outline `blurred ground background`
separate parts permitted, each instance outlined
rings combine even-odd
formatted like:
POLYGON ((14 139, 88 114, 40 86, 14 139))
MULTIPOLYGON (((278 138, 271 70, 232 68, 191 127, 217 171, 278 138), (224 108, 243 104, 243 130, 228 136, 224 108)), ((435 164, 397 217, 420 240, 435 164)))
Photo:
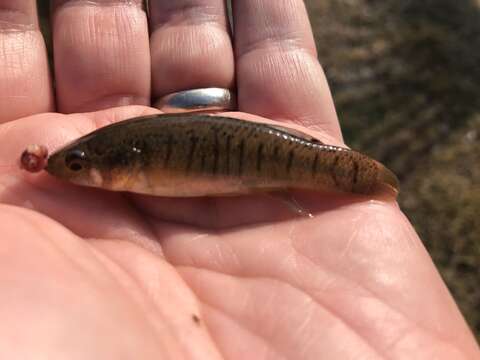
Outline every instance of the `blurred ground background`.
MULTIPOLYGON (((415 226, 471 327, 480 340, 480 4, 479 0, 306 0, 317 43, 319 57, 331 86, 346 140, 349 146, 362 151, 383 162, 398 174, 402 183, 402 191, 399 199, 401 206, 415 226)), ((49 38, 47 25, 48 1, 39 0, 40 12, 48 44, 49 38)))

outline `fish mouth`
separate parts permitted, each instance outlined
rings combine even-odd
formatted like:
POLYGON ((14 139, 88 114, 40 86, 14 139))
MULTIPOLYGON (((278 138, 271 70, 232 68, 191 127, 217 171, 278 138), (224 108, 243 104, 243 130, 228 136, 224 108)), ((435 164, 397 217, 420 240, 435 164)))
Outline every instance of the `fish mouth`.
POLYGON ((60 151, 52 154, 48 157, 45 169, 50 175, 56 178, 60 179, 74 183, 78 183, 78 178, 82 176, 69 170, 65 163, 65 153, 60 151))
POLYGON ((59 176, 62 163, 62 156, 58 153, 53 153, 48 157, 45 169, 49 174, 55 176, 59 176))

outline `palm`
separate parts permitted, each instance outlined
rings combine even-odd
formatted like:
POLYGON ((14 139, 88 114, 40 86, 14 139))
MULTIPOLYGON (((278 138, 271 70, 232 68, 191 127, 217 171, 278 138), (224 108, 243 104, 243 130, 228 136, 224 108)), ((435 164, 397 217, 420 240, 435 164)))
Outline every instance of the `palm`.
MULTIPOLYGON (((280 203, 268 198, 203 200, 157 199, 105 192, 58 183, 46 175, 27 175, 12 165, 2 171, 0 201, 34 210, 30 211, 7 207, 2 214, 10 257, 1 275, 17 283, 9 315, 23 322, 37 323, 30 333, 36 339, 51 325, 38 319, 57 319, 56 330, 60 332, 82 330, 81 343, 100 335, 99 330, 117 332, 119 327, 128 330, 128 343, 123 336, 112 337, 104 355, 113 356, 112 348, 122 353, 140 345, 146 358, 168 353, 199 353, 201 358, 220 353, 232 359, 247 358, 246 354, 276 358, 317 358, 319 353, 346 358, 359 354, 374 357, 390 355, 404 356, 406 347, 415 351, 428 339, 428 357, 440 354, 457 359, 459 349, 443 339, 461 331, 462 323, 418 239, 395 205, 371 201, 355 202, 337 198, 300 199, 309 208, 314 207, 314 219, 289 216, 280 203), (448 324, 459 323, 458 328, 434 328, 438 321, 448 324), (262 210, 251 218, 247 209, 258 208, 260 201, 262 210), (35 302, 35 311, 24 311, 29 302, 35 302), (450 312, 438 313, 443 308, 452 308, 450 312), (222 229, 211 229, 214 223, 222 229), (168 339, 158 344, 158 338, 168 339)), ((92 130, 94 116, 90 115, 49 115, 47 132, 38 132, 39 115, 4 125, 1 132, 2 164, 12 163, 12 154, 18 154, 30 142, 53 144, 92 130)), ((126 117, 152 111, 147 108, 127 107, 102 112, 101 119, 126 117)))
POLYGON ((315 46, 302 0, 243 0, 234 2, 235 44, 228 33, 223 0, 150 0, 150 31, 140 1, 93 2, 53 1, 55 95, 52 86, 44 47, 37 27, 34 0, 18 2, 0 0, 10 5, 0 10, 7 20, 0 28, 0 101, 0 219, 0 358, 99 359, 237 359, 470 358, 478 354, 477 347, 419 240, 396 205, 357 199, 298 194, 296 199, 315 214, 313 219, 296 216, 281 201, 266 197, 227 199, 164 199, 107 192, 67 185, 44 174, 28 174, 18 169, 18 156, 29 143, 45 144, 51 149, 109 122, 153 112, 149 100, 177 90, 209 86, 231 87, 235 80, 240 110, 280 121, 288 120, 308 128, 329 142, 342 143, 339 127, 326 81, 315 54, 315 46), (71 115, 48 113, 56 108, 71 115))

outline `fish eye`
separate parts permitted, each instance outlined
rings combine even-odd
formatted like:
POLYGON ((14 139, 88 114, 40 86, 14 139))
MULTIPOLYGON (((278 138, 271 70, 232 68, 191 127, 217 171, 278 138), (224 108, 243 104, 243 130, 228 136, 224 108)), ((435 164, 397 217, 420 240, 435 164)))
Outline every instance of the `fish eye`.
POLYGON ((85 163, 87 159, 85 152, 81 150, 76 149, 71 151, 66 155, 65 159, 65 163, 67 167, 71 170, 76 172, 82 170, 84 167, 85 163))

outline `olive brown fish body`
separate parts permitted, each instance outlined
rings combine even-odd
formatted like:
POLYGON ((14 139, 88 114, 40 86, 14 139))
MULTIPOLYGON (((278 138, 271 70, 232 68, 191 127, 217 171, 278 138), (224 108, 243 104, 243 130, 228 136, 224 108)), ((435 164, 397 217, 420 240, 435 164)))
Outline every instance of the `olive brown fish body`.
POLYGON ((380 163, 358 152, 345 148, 323 144, 317 140, 292 130, 272 125, 247 121, 234 118, 201 114, 163 114, 130 119, 101 128, 75 141, 49 156, 46 171, 55 176, 82 185, 161 196, 183 197, 242 194, 254 192, 293 189, 302 189, 322 191, 336 191, 372 195, 388 192, 396 194, 398 190, 398 182, 394 174, 380 163))

